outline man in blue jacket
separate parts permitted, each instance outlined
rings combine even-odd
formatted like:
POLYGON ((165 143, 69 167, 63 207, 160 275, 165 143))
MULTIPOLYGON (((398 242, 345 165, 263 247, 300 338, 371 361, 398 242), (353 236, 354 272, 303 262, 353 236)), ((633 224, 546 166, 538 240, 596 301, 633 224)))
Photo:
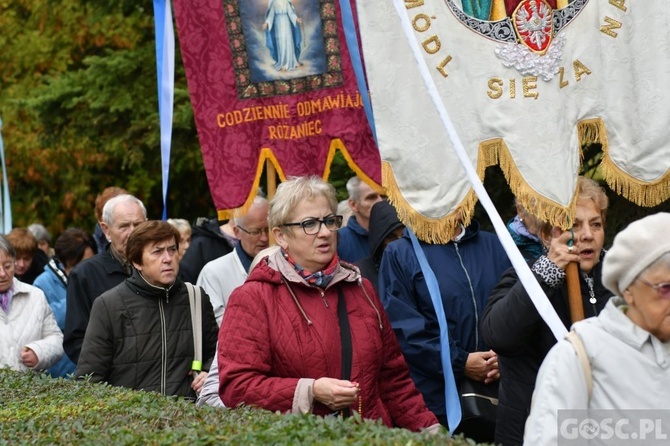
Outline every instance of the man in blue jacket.
POLYGON ((346 225, 338 230, 338 256, 346 262, 353 263, 361 259, 370 255, 369 235, 368 232, 371 210, 373 205, 386 197, 373 189, 359 178, 355 176, 349 179, 346 186, 349 194, 348 202, 353 214, 349 219, 346 225))
MULTIPOLYGON (((448 244, 428 244, 421 241, 421 246, 438 282, 449 331, 449 340, 452 366, 457 386, 466 377, 477 381, 492 382, 499 378, 497 355, 487 347, 480 334, 479 321, 489 295, 503 273, 511 264, 496 235, 479 230, 479 223, 474 221, 466 228, 461 226, 458 234, 448 244)), ((425 280, 406 229, 402 238, 389 244, 384 252, 380 266, 380 296, 410 368, 412 377, 430 409, 434 412, 442 424, 446 426, 445 384, 440 357, 440 341, 438 321, 425 280)))

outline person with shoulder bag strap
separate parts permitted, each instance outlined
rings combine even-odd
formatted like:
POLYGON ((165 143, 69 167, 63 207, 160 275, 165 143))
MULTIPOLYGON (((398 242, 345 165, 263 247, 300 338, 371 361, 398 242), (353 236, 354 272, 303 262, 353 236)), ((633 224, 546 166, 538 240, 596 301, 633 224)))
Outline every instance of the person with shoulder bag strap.
POLYGON ((571 343, 576 352, 581 364, 587 387, 587 392, 590 399, 590 397, 592 392, 593 384, 591 367, 582 338, 576 331, 572 330, 565 335, 565 339, 571 343))
POLYGON ((202 372, 202 315, 201 292, 201 288, 188 282, 185 282, 189 297, 194 349, 194 357, 191 366, 191 368, 194 379, 202 372))

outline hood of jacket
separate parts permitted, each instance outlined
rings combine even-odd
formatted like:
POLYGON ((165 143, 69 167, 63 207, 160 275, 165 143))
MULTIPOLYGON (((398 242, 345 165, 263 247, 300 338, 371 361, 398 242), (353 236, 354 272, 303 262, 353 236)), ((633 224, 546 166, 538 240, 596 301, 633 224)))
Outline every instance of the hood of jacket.
MULTIPOLYGON (((479 222, 473 219, 469 226, 465 227, 465 232, 462 238, 457 242, 460 244, 465 243, 472 239, 476 237, 480 231, 480 226, 479 222)), ((411 239, 408 234, 407 230, 404 230, 402 238, 407 239, 411 244, 411 239)))
POLYGON ((395 209, 386 199, 374 204, 371 210, 368 232, 370 247, 370 251, 375 259, 380 258, 382 252, 381 248, 385 238, 398 228, 404 227, 403 223, 399 220, 395 209))
MULTIPOLYGON (((292 283, 299 283, 306 286, 310 286, 295 270, 295 269, 284 257, 280 249, 262 259, 247 278, 247 282, 251 281, 264 282, 275 284, 281 284, 283 276, 288 281, 292 283)), ((344 262, 340 262, 333 278, 328 285, 327 289, 340 282, 360 282, 362 279, 359 271, 356 266, 344 262)))
POLYGON ((220 229, 220 224, 216 218, 212 218, 198 223, 192 227, 192 236, 200 236, 212 238, 225 238, 220 229))
POLYGON ((125 280, 126 285, 136 294, 146 297, 152 297, 157 299, 164 298, 168 299, 174 295, 178 294, 183 285, 183 281, 181 279, 177 278, 173 284, 168 287, 159 287, 148 283, 143 277, 138 270, 133 267, 131 276, 125 280))

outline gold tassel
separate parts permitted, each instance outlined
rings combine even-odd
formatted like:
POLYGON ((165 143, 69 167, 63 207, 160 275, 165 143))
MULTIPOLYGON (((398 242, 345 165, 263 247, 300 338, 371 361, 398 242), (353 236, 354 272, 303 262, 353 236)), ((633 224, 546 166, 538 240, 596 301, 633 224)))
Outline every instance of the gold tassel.
POLYGON ((601 118, 590 119, 581 121, 577 124, 578 130, 578 137, 580 141, 580 146, 588 145, 596 143, 603 144, 603 141, 606 137, 606 126, 601 118))

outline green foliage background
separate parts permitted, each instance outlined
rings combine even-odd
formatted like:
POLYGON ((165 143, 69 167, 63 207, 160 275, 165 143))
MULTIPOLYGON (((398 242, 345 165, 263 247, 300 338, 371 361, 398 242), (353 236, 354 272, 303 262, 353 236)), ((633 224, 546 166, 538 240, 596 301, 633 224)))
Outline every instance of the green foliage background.
MULTIPOLYGON (((124 187, 144 201, 152 218, 159 218, 162 211, 161 170, 153 11, 151 2, 118 2, 75 0, 50 1, 2 0, 0 4, 0 35, 2 75, 0 79, 0 115, 4 122, 2 132, 5 143, 14 225, 20 227, 40 220, 56 235, 70 225, 92 230, 95 224, 93 205, 96 195, 107 186, 116 185, 124 187)), ((175 65, 176 77, 173 139, 168 203, 170 216, 192 219, 201 215, 214 215, 214 210, 206 180, 182 64, 179 59, 175 65)))
MULTIPOLYGON (((124 0, 0 0, 0 116, 4 123, 2 130, 6 153, 14 226, 23 226, 40 221, 56 236, 67 227, 77 226, 91 231, 95 224, 93 205, 96 195, 108 185, 123 186, 144 201, 151 218, 160 218, 162 211, 160 141, 157 96, 153 2, 124 0)), ((174 122, 168 197, 168 215, 194 221, 198 216, 214 216, 215 212, 205 175, 182 63, 178 53, 175 71, 174 122)), ((642 209, 611 193, 612 205, 609 214, 608 239, 629 222, 651 212, 670 209, 668 203, 652 209, 642 209)), ((489 168, 485 184, 504 219, 511 217, 513 198, 498 168, 489 168)), ((337 187, 339 200, 347 198, 344 184, 353 173, 341 156, 336 155, 329 180, 337 187)), ((584 151, 584 171, 598 178, 596 167, 601 155, 599 146, 584 151)), ((487 228, 486 217, 480 210, 477 215, 487 228)))

